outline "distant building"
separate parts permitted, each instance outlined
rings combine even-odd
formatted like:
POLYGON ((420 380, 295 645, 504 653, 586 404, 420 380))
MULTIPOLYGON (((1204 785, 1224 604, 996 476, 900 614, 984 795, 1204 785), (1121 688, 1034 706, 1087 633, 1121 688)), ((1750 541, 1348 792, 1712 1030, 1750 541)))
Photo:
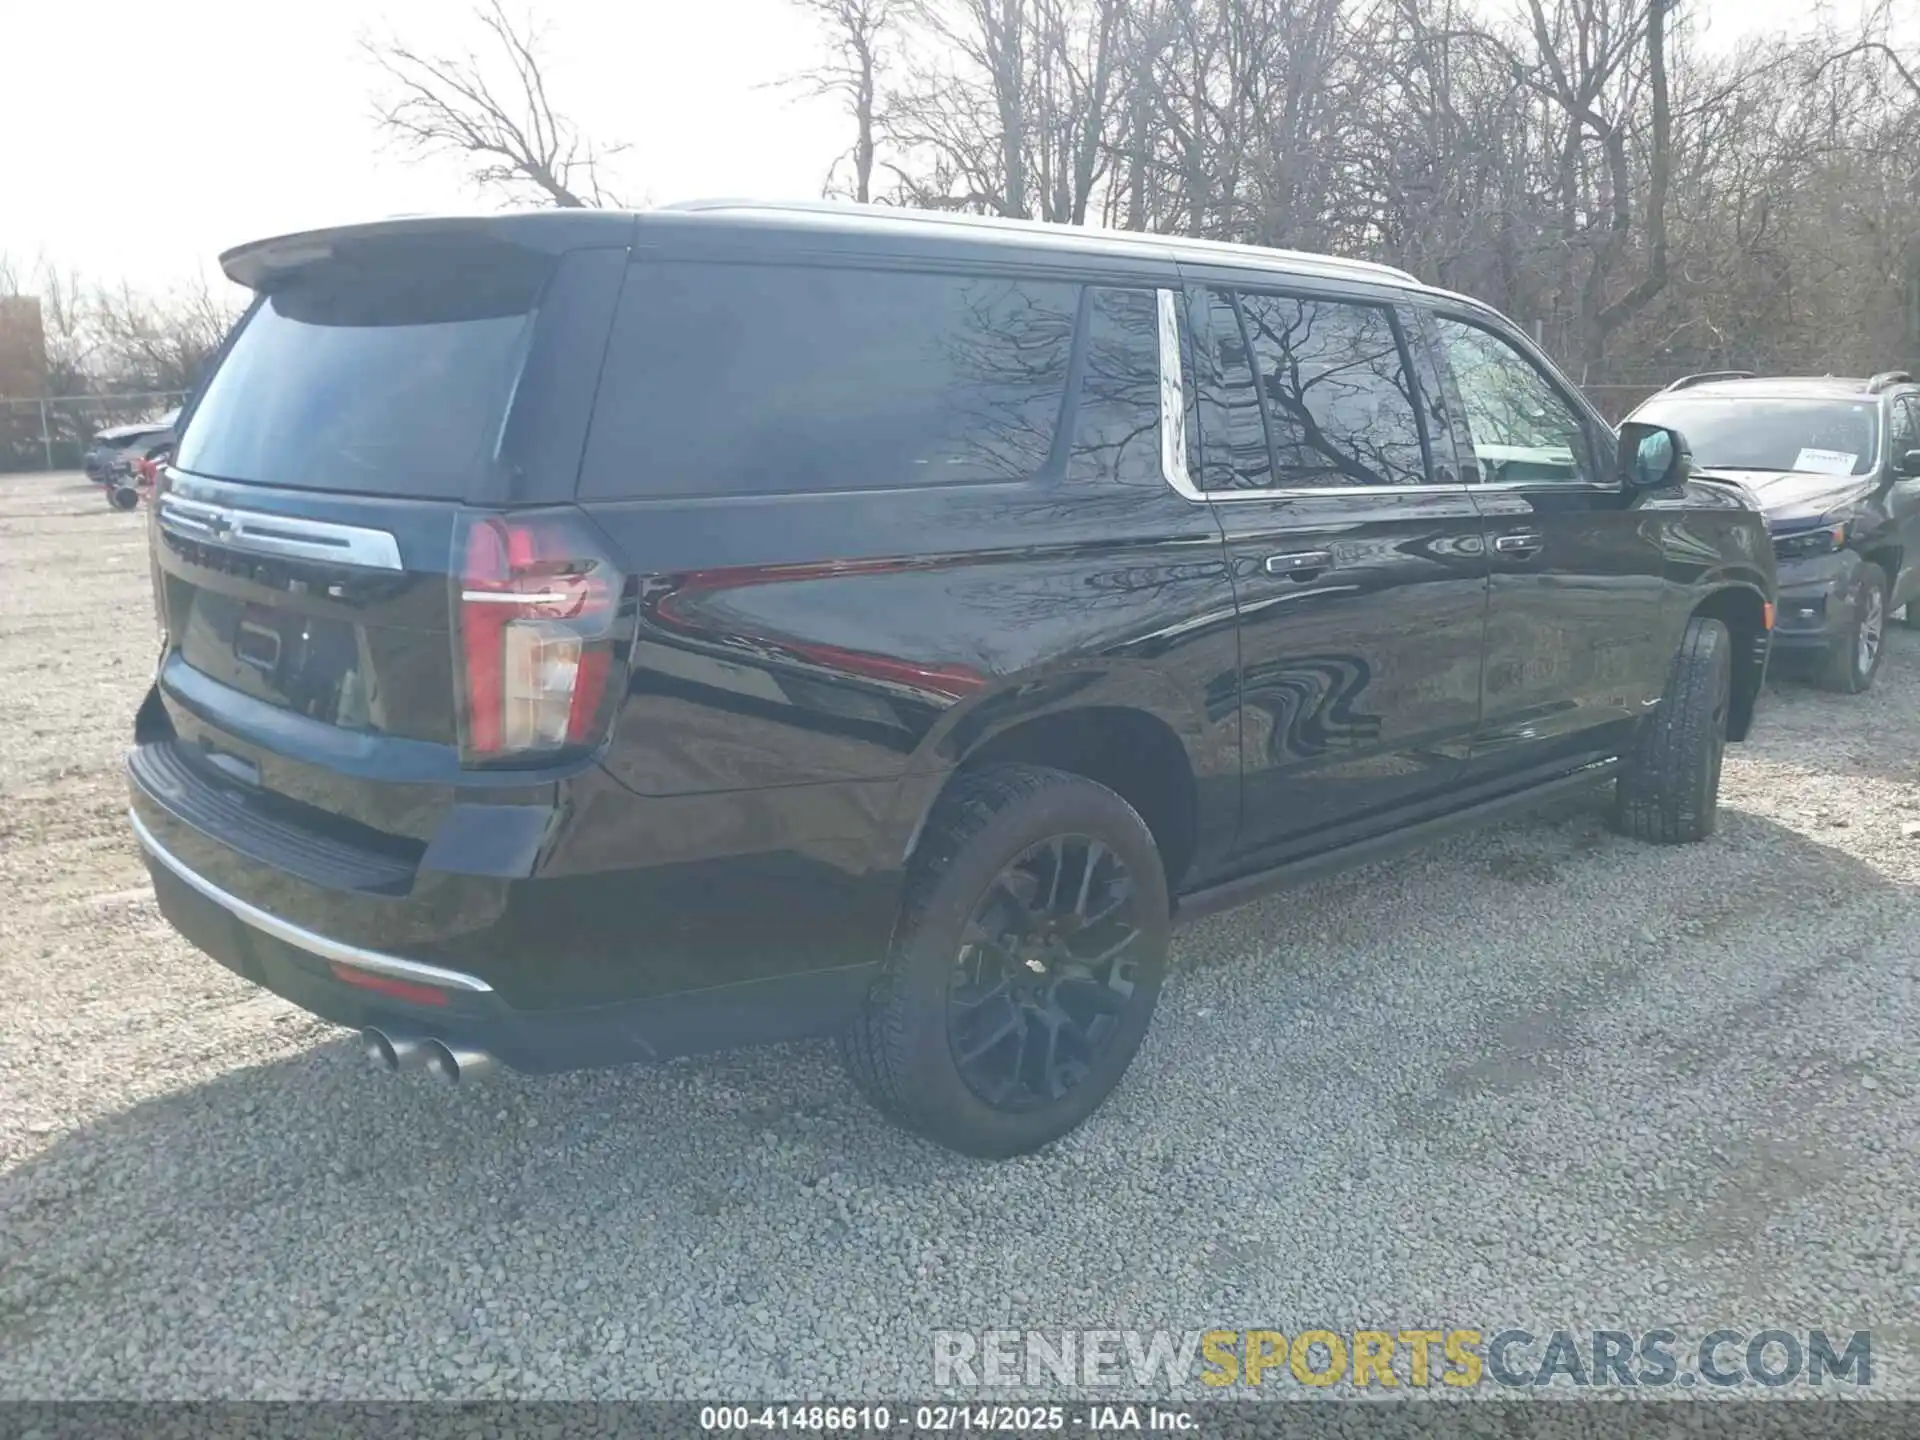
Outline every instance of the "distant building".
POLYGON ((35 398, 43 396, 46 376, 46 346, 40 301, 35 296, 0 296, 0 398, 35 398))

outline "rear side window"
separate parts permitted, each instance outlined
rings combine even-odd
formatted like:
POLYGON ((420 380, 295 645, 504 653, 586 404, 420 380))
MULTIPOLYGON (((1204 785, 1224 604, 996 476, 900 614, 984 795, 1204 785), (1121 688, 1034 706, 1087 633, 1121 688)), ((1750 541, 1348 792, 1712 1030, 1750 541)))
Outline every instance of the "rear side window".
POLYGON ((1224 292, 1205 291, 1207 339, 1200 356, 1200 414, 1204 445, 1204 488, 1212 492, 1270 488, 1273 484, 1272 459, 1247 337, 1232 297, 1224 292))
POLYGON ((581 488, 583 498, 812 492, 1022 479, 1046 469, 1053 449, 1069 373, 1079 293, 1075 284, 1018 278, 782 266, 664 262, 635 267, 628 275, 600 389, 581 488))
POLYGON ((1418 485, 1428 478, 1409 376, 1388 311, 1380 306, 1243 292, 1239 300, 1274 446, 1277 484, 1283 488, 1418 485))
POLYGON ((459 498, 471 490, 496 451, 550 259, 495 247, 415 247, 400 250, 369 250, 301 272, 268 293, 248 317, 207 386, 180 441, 177 462, 183 470, 218 478, 328 491, 427 498, 459 498))
POLYGON ((1232 295, 1213 291, 1208 297, 1213 373, 1210 388, 1203 385, 1202 427, 1205 440, 1207 489, 1226 490, 1405 486, 1427 483, 1428 475, 1411 382, 1395 327, 1386 308, 1362 303, 1249 292, 1232 295))
POLYGON ((1093 287, 1087 291, 1085 352, 1068 456, 1067 478, 1071 481, 1105 480, 1130 485, 1165 486, 1161 456, 1159 326, 1158 301, 1155 291, 1093 287))

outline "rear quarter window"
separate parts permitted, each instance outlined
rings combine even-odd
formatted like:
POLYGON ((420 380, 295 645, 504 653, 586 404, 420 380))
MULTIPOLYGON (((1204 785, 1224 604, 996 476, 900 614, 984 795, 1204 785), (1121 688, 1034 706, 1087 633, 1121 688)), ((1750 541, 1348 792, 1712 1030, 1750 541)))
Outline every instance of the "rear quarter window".
POLYGON ((1085 334, 1080 386, 1074 409, 1066 478, 1071 481, 1106 481, 1157 488, 1165 485, 1161 454, 1158 301, 1153 290, 1095 287, 1087 290, 1085 334))
POLYGON ((628 274, 599 392, 580 491, 584 498, 775 494, 1020 480, 1049 467, 1069 376, 1080 286, 1027 278, 793 266, 665 262, 637 266, 628 274))

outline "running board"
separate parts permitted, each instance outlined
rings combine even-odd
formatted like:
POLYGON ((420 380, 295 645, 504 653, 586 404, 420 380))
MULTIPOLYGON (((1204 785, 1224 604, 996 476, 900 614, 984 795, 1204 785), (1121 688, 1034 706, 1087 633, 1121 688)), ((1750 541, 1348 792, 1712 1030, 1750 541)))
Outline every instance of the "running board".
POLYGON ((1618 758, 1594 762, 1574 772, 1458 810, 1334 848, 1320 851, 1180 897, 1175 906, 1175 921, 1185 921, 1235 907, 1257 897, 1327 873, 1377 861, 1419 847, 1436 838, 1534 808, 1559 795, 1585 789, 1616 774, 1622 764, 1618 758))

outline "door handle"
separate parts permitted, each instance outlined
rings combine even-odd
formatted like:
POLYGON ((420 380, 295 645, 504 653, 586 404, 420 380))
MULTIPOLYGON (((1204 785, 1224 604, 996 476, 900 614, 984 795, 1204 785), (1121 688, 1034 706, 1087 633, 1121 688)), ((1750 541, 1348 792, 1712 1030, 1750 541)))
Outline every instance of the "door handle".
POLYGON ((1494 541, 1494 550, 1500 554, 1524 558, 1538 554, 1544 547, 1544 537, 1537 533, 1524 532, 1498 536, 1494 541))
POLYGON ((1333 552, 1326 550, 1316 550, 1272 555, 1265 560, 1265 571, 1270 575, 1299 579, 1305 579, 1318 572, 1330 568, 1333 564, 1333 552))

